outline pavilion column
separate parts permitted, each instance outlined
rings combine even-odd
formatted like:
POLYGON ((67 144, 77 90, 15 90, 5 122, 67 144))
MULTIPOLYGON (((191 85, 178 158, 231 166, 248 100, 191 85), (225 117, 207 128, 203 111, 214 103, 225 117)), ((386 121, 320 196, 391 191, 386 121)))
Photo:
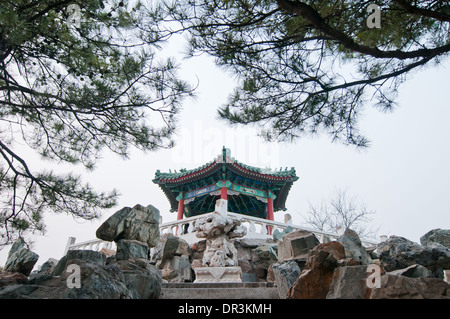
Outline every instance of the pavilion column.
POLYGON ((178 204, 178 211, 177 220, 179 220, 183 219, 184 211, 184 199, 179 199, 178 204))
MULTIPOLYGON (((274 221, 274 216, 273 201, 272 197, 269 196, 267 203, 267 213, 268 211, 267 219, 273 221, 274 221)), ((272 226, 268 226, 267 228, 269 235, 272 235, 272 226)))
POLYGON ((216 203, 215 211, 220 213, 223 214, 227 214, 228 208, 228 202, 227 198, 228 194, 227 187, 223 186, 222 185, 220 192, 220 200, 217 200, 216 203))
POLYGON ((222 188, 221 186, 221 196, 220 200, 221 199, 227 200, 227 189, 224 185, 222 188))

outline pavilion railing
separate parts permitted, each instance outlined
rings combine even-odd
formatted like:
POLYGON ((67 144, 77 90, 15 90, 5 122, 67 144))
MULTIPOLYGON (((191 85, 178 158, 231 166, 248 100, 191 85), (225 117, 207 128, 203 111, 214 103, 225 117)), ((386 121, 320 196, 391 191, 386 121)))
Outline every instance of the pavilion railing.
MULTIPOLYGON (((301 226, 292 225, 290 221, 285 223, 264 219, 228 212, 228 215, 238 218, 247 229, 247 235, 243 238, 271 238, 269 231, 270 227, 273 233, 277 230, 282 232, 288 226, 292 227, 294 231, 299 230, 309 231, 315 235, 321 243, 327 240, 335 240, 342 234, 316 230, 301 226)), ((214 213, 205 214, 160 224, 160 234, 170 233, 184 239, 190 244, 197 242, 201 240, 195 236, 195 221, 214 213)), ((69 250, 76 249, 86 249, 99 251, 103 248, 115 250, 116 248, 114 243, 96 239, 79 243, 75 243, 75 238, 70 236, 64 254, 69 250)), ((362 244, 367 248, 373 248, 377 245, 376 241, 361 239, 362 244)))

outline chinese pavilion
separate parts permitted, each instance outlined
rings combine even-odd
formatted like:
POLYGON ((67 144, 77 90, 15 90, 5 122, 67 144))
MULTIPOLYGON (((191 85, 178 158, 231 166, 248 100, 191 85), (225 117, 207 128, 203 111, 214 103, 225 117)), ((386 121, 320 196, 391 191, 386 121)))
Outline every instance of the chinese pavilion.
POLYGON ((294 168, 276 171, 249 166, 239 162, 230 157, 230 151, 224 147, 221 154, 211 162, 192 170, 182 169, 178 172, 163 173, 157 170, 153 182, 159 185, 170 202, 171 212, 178 211, 177 219, 195 216, 211 212, 215 210, 215 204, 218 199, 226 199, 228 204, 228 211, 245 215, 274 220, 274 212, 281 210, 286 210, 285 203, 290 189, 294 181, 298 180, 294 168))

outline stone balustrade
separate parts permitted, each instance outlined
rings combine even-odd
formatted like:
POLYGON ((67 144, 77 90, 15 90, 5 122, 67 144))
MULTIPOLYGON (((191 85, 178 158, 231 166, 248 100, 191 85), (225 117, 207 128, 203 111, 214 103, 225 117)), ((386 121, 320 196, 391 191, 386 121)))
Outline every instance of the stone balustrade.
MULTIPOLYGON (((272 233, 276 230, 281 232, 288 226, 292 227, 294 231, 299 230, 309 231, 315 235, 321 243, 327 240, 335 240, 342 234, 315 230, 301 226, 292 225, 291 219, 287 218, 284 223, 270 220, 253 217, 235 213, 229 212, 227 214, 241 220, 241 224, 247 228, 247 235, 243 238, 271 238, 269 230, 271 227, 272 233)), ((170 233, 184 239, 190 244, 197 242, 199 240, 195 234, 195 228, 194 224, 196 220, 206 217, 212 213, 201 215, 182 219, 165 223, 160 223, 160 234, 170 233)), ((98 251, 104 248, 115 250, 115 245, 111 242, 107 242, 99 239, 91 240, 79 243, 75 243, 75 238, 70 237, 66 249, 65 254, 68 250, 75 249, 88 249, 98 251)), ((360 239, 362 243, 366 248, 376 246, 378 242, 360 239)))

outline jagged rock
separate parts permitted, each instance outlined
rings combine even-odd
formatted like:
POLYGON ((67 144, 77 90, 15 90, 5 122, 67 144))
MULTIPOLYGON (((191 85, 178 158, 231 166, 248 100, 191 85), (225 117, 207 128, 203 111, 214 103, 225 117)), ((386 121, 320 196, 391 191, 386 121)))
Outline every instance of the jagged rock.
POLYGON ((301 272, 297 280, 290 290, 288 295, 288 299, 325 299, 328 293, 332 281, 334 270, 337 265, 337 261, 330 252, 323 250, 319 246, 309 251, 307 262, 304 269, 301 272))
POLYGON ((41 274, 26 284, 9 286, 0 288, 0 299, 9 299, 13 298, 26 299, 137 299, 158 298, 161 290, 161 277, 157 268, 145 260, 125 261, 118 261, 105 265, 105 255, 94 251, 84 250, 72 250, 58 262, 52 275, 41 274), (68 270, 69 265, 79 267, 80 283, 82 287, 72 288, 67 284, 72 281, 73 272, 68 270))
POLYGON ((350 229, 346 229, 343 235, 336 240, 343 245, 345 249, 346 257, 359 261, 364 264, 368 264, 371 263, 371 258, 369 254, 363 246, 359 237, 357 233, 350 229))
POLYGON ((121 239, 116 242, 117 246, 116 256, 116 260, 138 259, 140 258, 145 259, 149 259, 149 248, 146 243, 135 240, 131 240, 121 239))
POLYGON ((21 238, 15 241, 10 250, 8 254, 7 260, 5 264, 4 270, 11 272, 18 272, 23 274, 29 276, 34 266, 40 257, 35 253, 29 250, 26 246, 24 241, 21 238))
POLYGON ((373 289, 370 298, 373 299, 450 299, 450 285, 444 281, 436 278, 411 278, 398 275, 387 274, 381 277, 380 284, 380 288, 373 289))
POLYGON ((282 230, 284 231, 279 231, 277 228, 273 233, 273 238, 275 242, 279 240, 285 235, 294 231, 293 227, 291 226, 287 226, 287 227, 282 230))
POLYGON ((299 266, 296 261, 290 260, 292 261, 288 261, 281 263, 276 263, 271 265, 267 277, 272 277, 273 280, 268 279, 269 283, 271 281, 276 283, 276 286, 278 290, 279 298, 283 299, 287 298, 289 291, 297 280, 300 274, 301 270, 299 266))
POLYGON ((344 246, 340 243, 336 241, 329 241, 329 242, 317 245, 317 246, 313 248, 316 250, 323 250, 329 253, 338 261, 346 258, 346 254, 344 246))
POLYGON ((156 266, 149 263, 148 260, 142 259, 136 259, 132 261, 126 260, 117 261, 116 263, 124 276, 127 284, 134 288, 137 292, 139 299, 157 299, 161 292, 161 287, 162 279, 160 271, 156 266))
POLYGON ((107 257, 115 256, 116 255, 116 251, 112 249, 104 248, 104 247, 100 249, 99 252, 103 254, 107 257))
POLYGON ((59 276, 66 271, 68 265, 75 260, 81 260, 89 263, 90 264, 94 264, 98 265, 102 267, 105 266, 106 259, 105 255, 95 251, 91 250, 69 250, 66 255, 61 258, 58 262, 51 274, 53 276, 59 276))
POLYGON ((432 277, 432 272, 422 265, 415 264, 403 269, 400 269, 389 272, 389 274, 394 275, 400 275, 413 278, 417 278, 421 277, 422 278, 427 278, 432 277))
POLYGON ((261 245, 251 250, 251 258, 250 262, 253 273, 255 273, 256 277, 261 280, 266 280, 269 268, 271 265, 278 262, 276 248, 278 247, 274 244, 269 243, 261 245))
POLYGON ((377 249, 379 253, 379 257, 382 264, 386 271, 390 272, 398 269, 402 269, 410 266, 416 264, 422 265, 432 271, 432 276, 438 278, 443 278, 443 269, 450 269, 450 250, 442 245, 434 243, 429 243, 429 246, 423 246, 402 237, 396 236, 391 236, 388 240, 378 244, 377 249))
POLYGON ((97 238, 108 241, 117 241, 122 239, 135 240, 146 243, 150 247, 155 247, 158 243, 160 239, 159 228, 159 220, 160 214, 158 209, 151 205, 144 207, 138 204, 133 207, 134 208, 125 207, 118 211, 107 219, 97 230, 96 233, 97 238))
POLYGON ((8 286, 12 285, 23 284, 27 283, 28 279, 29 278, 22 273, 5 271, 0 270, 0 287, 8 286))
POLYGON ((367 288, 366 281, 368 276, 367 269, 367 265, 359 265, 355 266, 349 266, 339 267, 334 270, 332 281, 330 288, 326 297, 328 299, 366 299, 370 297, 371 289, 367 288))
POLYGON ((179 282, 192 281, 193 279, 192 271, 190 263, 190 251, 188 243, 184 240, 171 234, 164 234, 161 238, 161 242, 156 247, 152 256, 152 262, 155 263, 158 268, 161 269, 162 279, 171 282, 179 282))
POLYGON ((234 245, 229 239, 246 236, 246 228, 241 225, 241 220, 217 213, 214 213, 204 218, 197 220, 195 223, 196 236, 199 238, 206 238, 206 248, 203 254, 202 265, 209 267, 217 267, 238 266, 237 251, 234 245))
POLYGON ((42 264, 39 270, 39 273, 47 274, 50 275, 53 271, 58 263, 58 260, 53 258, 49 258, 44 264, 42 264))
POLYGON ((235 248, 237 249, 238 261, 238 266, 240 266, 242 270, 242 280, 248 282, 265 281, 267 276, 270 265, 277 262, 276 251, 276 245, 274 244, 272 239, 268 239, 242 238, 242 239, 234 241, 235 248))
POLYGON ((311 232, 299 230, 285 234, 277 243, 278 249, 278 259, 280 262, 295 259, 306 259, 309 251, 320 243, 314 234, 311 233, 311 232))
POLYGON ((434 229, 428 232, 420 238, 420 243, 425 246, 427 246, 432 243, 437 243, 442 245, 450 249, 450 229, 434 229))

